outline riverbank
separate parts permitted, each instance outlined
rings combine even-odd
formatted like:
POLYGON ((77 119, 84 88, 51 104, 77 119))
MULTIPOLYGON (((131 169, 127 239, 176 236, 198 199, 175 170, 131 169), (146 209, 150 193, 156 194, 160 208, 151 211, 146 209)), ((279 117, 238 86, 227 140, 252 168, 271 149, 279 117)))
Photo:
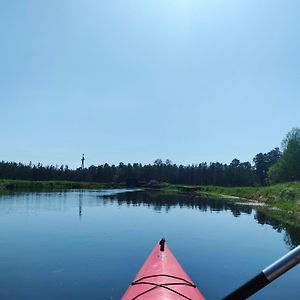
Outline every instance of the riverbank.
MULTIPOLYGON (((300 227, 300 182, 287 183, 261 187, 231 187, 209 186, 195 186, 183 185, 161 184, 155 185, 154 189, 164 193, 173 194, 183 194, 204 195, 215 198, 225 198, 240 204, 255 206, 262 210, 268 215, 280 221, 291 224, 298 224, 300 227)), ((0 193, 20 192, 27 191, 31 192, 38 191, 51 191, 75 189, 92 189, 115 188, 120 188, 126 186, 125 184, 102 183, 90 182, 58 181, 42 181, 14 180, 0 179, 0 193)), ((144 188, 150 188, 147 184, 144 188)))
POLYGON ((158 189, 165 193, 186 193, 198 195, 204 195, 217 198, 226 198, 236 202, 242 202, 246 205, 257 206, 264 210, 265 212, 279 220, 295 224, 295 223, 300 224, 300 182, 290 182, 288 183, 278 184, 269 186, 257 187, 231 187, 209 186, 194 186, 178 185, 162 184, 158 189))
POLYGON ((14 180, 0 179, 0 192, 25 191, 49 191, 56 190, 79 189, 96 189, 101 188, 114 187, 113 185, 103 184, 104 183, 86 182, 60 181, 40 181, 18 180, 14 180))

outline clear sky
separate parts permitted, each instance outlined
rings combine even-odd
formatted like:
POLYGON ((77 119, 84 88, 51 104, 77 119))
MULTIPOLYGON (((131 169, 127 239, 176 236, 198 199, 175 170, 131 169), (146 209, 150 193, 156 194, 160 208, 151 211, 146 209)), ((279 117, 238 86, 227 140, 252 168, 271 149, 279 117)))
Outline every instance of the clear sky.
POLYGON ((157 158, 168 159, 177 164, 187 164, 216 161, 228 163, 234 158, 249 162, 258 152, 267 152, 277 146, 292 127, 300 125, 300 1, 248 0, 47 0, 10 0, 0 2, 0 132, 1 136, 0 160, 49 164, 67 164, 71 167, 80 166, 81 155, 85 152, 87 165, 107 163, 132 162, 151 163, 157 158))

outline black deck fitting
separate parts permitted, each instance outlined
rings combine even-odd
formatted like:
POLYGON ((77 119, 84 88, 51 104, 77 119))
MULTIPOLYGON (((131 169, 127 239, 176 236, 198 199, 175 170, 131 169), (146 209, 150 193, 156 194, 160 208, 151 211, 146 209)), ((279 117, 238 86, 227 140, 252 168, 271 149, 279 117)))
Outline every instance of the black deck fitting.
POLYGON ((160 251, 164 251, 165 245, 165 240, 166 239, 162 238, 159 243, 160 247, 160 251))

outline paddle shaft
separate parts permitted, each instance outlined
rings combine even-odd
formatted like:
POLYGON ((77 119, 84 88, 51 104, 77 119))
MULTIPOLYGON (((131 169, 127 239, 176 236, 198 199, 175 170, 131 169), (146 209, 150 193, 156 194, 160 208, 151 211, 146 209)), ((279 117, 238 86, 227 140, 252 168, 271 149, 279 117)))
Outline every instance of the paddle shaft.
POLYGON ((225 300, 241 300, 246 299, 263 288, 274 280, 279 277, 290 269, 297 265, 300 261, 300 245, 294 249, 266 268, 262 272, 257 275, 233 292, 222 299, 225 300))

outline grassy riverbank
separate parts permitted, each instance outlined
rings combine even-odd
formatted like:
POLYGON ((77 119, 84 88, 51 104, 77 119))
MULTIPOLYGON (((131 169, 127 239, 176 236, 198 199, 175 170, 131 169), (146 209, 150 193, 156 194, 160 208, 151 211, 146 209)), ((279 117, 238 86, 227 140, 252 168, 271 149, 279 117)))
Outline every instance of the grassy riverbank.
POLYGON ((208 186, 196 186, 174 185, 164 184, 160 186, 161 191, 168 193, 189 193, 201 195, 205 195, 215 197, 229 198, 234 201, 250 203, 262 206, 262 205, 266 205, 266 209, 272 209, 272 214, 279 219, 291 222, 300 222, 300 182, 289 182, 291 183, 286 183, 260 187, 230 187, 208 186))
MULTIPOLYGON (((252 205, 260 205, 260 210, 264 210, 265 212, 278 220, 294 224, 296 223, 300 225, 300 182, 287 183, 261 187, 231 187, 209 186, 196 186, 180 185, 162 184, 154 187, 165 193, 185 193, 197 195, 205 195, 216 198, 230 198, 232 201, 248 203, 252 205)), ((0 193, 5 193, 19 191, 49 191, 75 189, 92 189, 113 188, 124 187, 126 184, 109 184, 90 182, 56 181, 39 181, 17 180, 12 180, 0 179, 0 193)))
POLYGON ((21 191, 41 191, 39 190, 47 191, 56 190, 79 189, 90 189, 97 188, 112 187, 101 183, 79 182, 67 181, 40 181, 18 180, 12 180, 0 179, 0 192, 21 191))

